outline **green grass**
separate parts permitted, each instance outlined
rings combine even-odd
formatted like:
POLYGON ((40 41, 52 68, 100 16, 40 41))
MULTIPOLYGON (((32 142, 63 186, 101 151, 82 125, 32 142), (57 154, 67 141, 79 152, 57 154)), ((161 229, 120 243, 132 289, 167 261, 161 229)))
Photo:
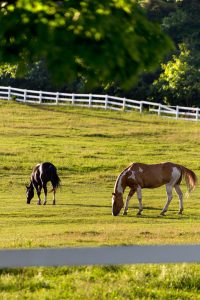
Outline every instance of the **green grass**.
POLYGON ((183 264, 181 265, 161 265, 157 266, 153 265, 139 266, 122 266, 118 267, 114 266, 95 267, 47 268, 28 268, 2 271, 0 278, 1 299, 20 299, 18 300, 29 299, 35 300, 42 299, 91 299, 95 300, 106 299, 140 299, 168 299, 195 300, 200 299, 200 269, 198 265, 192 265, 189 267, 183 264))
MULTIPOLYGON (((132 162, 157 163, 164 161, 172 161, 186 166, 200 175, 199 147, 200 143, 200 123, 170 120, 150 115, 140 115, 135 112, 127 113, 69 107, 43 107, 22 105, 11 101, 0 101, 0 159, 0 248, 34 247, 99 246, 108 245, 200 243, 200 195, 198 186, 189 199, 184 200, 185 209, 183 216, 177 216, 178 200, 175 194, 166 217, 158 216, 166 200, 165 188, 143 191, 143 199, 144 209, 142 217, 136 217, 138 204, 135 196, 131 202, 128 216, 112 217, 111 212, 111 195, 115 181, 119 173, 132 162), (26 205, 25 192, 25 184, 29 182, 32 166, 43 161, 51 161, 56 165, 63 184, 57 194, 57 206, 51 206, 51 194, 48 195, 48 206, 36 206, 36 196, 30 205, 26 205)), ((160 299, 198 299, 200 272, 199 265, 178 265, 148 266, 64 268, 30 268, 2 271, 0 279, 0 299, 160 299)), ((182 191, 186 191, 184 183, 182 191)))

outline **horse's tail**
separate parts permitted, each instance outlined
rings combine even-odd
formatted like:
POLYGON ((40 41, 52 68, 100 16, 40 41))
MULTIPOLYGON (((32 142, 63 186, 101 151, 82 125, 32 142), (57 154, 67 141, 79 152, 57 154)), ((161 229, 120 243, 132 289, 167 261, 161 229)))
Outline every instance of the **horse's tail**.
POLYGON ((182 174, 182 176, 185 180, 188 191, 187 196, 189 196, 189 195, 195 188, 197 184, 197 177, 195 173, 191 170, 186 168, 187 167, 181 166, 182 174))
POLYGON ((53 188, 53 190, 55 190, 60 186, 61 182, 61 181, 57 173, 57 170, 55 166, 53 167, 55 168, 52 168, 51 180, 53 188))

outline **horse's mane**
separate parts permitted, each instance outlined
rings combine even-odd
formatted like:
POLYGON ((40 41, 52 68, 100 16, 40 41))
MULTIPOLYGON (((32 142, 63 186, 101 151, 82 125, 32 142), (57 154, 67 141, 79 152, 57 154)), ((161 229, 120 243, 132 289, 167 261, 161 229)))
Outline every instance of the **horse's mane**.
POLYGON ((116 180, 114 189, 115 191, 117 187, 120 179, 123 173, 127 171, 134 163, 133 163, 130 165, 121 172, 117 178, 117 180, 116 180))
POLYGON ((35 173, 33 172, 37 171, 38 167, 39 169, 40 164, 36 164, 38 165, 34 166, 32 172, 35 173))

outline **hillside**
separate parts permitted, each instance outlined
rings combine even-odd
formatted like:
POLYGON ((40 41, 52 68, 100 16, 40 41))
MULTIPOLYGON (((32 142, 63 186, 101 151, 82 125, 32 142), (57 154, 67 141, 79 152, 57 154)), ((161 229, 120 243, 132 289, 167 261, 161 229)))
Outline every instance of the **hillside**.
MULTIPOLYGON (((171 161, 182 164, 195 171, 199 175, 200 164, 199 160, 200 124, 191 122, 175 121, 157 117, 135 113, 114 112, 101 110, 93 110, 70 107, 48 107, 28 106, 6 101, 0 101, 1 116, 0 125, 1 144, 0 187, 1 211, 0 217, 1 229, 0 247, 19 247, 85 245, 130 244, 187 243, 199 243, 200 228, 199 205, 200 195, 198 186, 190 198, 185 200, 185 211, 182 217, 177 216, 178 206, 178 199, 175 193, 167 215, 164 219, 158 216, 166 200, 165 186, 154 190, 143 190, 143 197, 144 210, 141 218, 136 217, 138 204, 135 195, 131 202, 128 216, 112 217, 111 212, 111 196, 116 178, 120 172, 132 162, 158 163, 164 161, 171 161), (30 206, 26 205, 25 184, 29 182, 32 166, 43 161, 52 161, 56 166, 62 181, 62 185, 57 194, 57 206, 53 208, 50 193, 48 197, 47 206, 37 206, 36 195, 30 206)), ((185 184, 182 189, 186 191, 185 184)))
MULTIPOLYGON (((166 217, 158 216, 165 202, 165 188, 143 191, 143 199, 144 209, 142 217, 136 217, 137 205, 136 196, 132 200, 128 215, 115 217, 111 216, 111 195, 115 181, 119 173, 133 161, 152 163, 170 160, 184 165, 192 169, 199 175, 199 162, 200 124, 196 123, 170 120, 153 116, 97 110, 79 109, 72 107, 42 107, 21 105, 13 102, 0 101, 0 137, 1 141, 0 186, 0 248, 8 248, 86 246, 107 245, 199 243, 200 231, 200 221, 199 210, 200 195, 198 186, 189 199, 185 200, 185 210, 182 216, 177 216, 178 202, 175 194, 166 217), (29 180, 32 167, 40 161, 51 161, 56 165, 63 184, 57 194, 57 205, 52 207, 49 193, 47 206, 36 206, 36 196, 28 207, 26 203, 25 185, 29 180)), ((148 265, 81 267, 4 269, 0 273, 0 297, 5 300, 20 299, 56 299, 189 299, 199 299, 199 286, 200 270, 198 264, 181 264, 177 265, 148 265)))

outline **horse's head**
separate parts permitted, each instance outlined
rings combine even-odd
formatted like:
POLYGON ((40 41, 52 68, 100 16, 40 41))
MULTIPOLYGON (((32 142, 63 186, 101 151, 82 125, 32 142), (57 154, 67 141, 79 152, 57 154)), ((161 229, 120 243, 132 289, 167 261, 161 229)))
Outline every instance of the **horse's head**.
POLYGON ((26 186, 26 190, 27 204, 30 204, 31 200, 34 196, 34 188, 31 182, 29 186, 26 186))
POLYGON ((124 205, 123 200, 123 198, 121 194, 119 194, 113 193, 112 196, 113 194, 112 199, 112 215, 117 216, 124 205))

